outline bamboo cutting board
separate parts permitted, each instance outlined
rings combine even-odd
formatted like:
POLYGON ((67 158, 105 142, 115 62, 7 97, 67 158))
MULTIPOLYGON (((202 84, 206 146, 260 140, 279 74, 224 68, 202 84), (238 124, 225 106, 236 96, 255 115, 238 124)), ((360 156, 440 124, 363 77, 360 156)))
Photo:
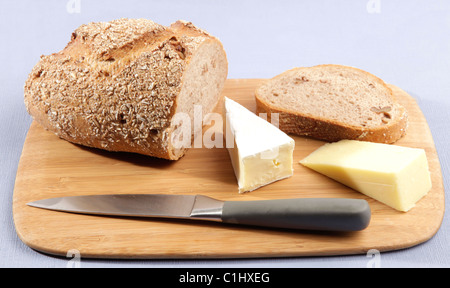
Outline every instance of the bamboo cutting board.
MULTIPOLYGON (((410 122, 408 134, 395 145, 424 148, 428 158, 433 188, 413 209, 406 213, 400 212, 365 196, 297 163, 325 142, 294 136, 296 143, 294 155, 294 174, 291 178, 280 181, 246 194, 238 194, 238 187, 226 148, 191 148, 181 160, 174 162, 133 154, 102 151, 75 145, 60 139, 33 122, 27 135, 17 173, 13 201, 13 214, 16 230, 21 240, 31 248, 45 253, 64 256, 71 250, 78 250, 82 258, 233 258, 335 255, 367 253, 370 249, 386 251, 410 247, 428 240, 439 230, 444 212, 444 192, 439 161, 427 122, 414 99, 399 88, 392 86, 399 101, 408 109, 410 122), (123 218, 82 215, 58 212, 29 207, 26 203, 44 198, 109 193, 144 193, 201 194, 222 200, 255 200, 304 197, 333 197, 366 199, 371 206, 372 218, 368 228, 359 232, 337 233, 282 230, 183 220, 123 218)), ((228 80, 223 94, 237 101, 254 112, 255 108, 253 91, 264 79, 228 80)))

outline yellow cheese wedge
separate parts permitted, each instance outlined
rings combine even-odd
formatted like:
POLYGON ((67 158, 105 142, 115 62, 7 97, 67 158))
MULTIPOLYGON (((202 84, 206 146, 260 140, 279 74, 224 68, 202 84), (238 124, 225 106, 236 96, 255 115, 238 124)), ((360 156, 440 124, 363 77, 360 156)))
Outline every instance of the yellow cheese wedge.
POLYGON ((411 209, 422 197, 428 193, 432 185, 426 155, 424 149, 410 148, 392 145, 352 140, 343 140, 333 143, 328 143, 316 150, 299 163, 344 184, 397 210, 405 212, 411 209))

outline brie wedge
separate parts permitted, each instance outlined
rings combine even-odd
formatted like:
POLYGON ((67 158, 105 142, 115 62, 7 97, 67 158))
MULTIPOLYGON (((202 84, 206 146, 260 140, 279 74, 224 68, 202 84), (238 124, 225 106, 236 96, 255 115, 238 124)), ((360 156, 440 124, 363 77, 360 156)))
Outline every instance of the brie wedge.
POLYGON ((240 193, 248 192, 282 179, 287 178, 293 175, 293 152, 295 144, 294 140, 275 126, 267 121, 261 118, 233 100, 225 97, 226 129, 226 144, 238 183, 240 193))
POLYGON ((428 193, 432 185, 426 155, 424 149, 411 148, 379 143, 365 142, 353 140, 342 140, 338 142, 326 144, 312 153, 299 163, 344 184, 397 210, 405 212, 411 209, 422 197, 428 193))

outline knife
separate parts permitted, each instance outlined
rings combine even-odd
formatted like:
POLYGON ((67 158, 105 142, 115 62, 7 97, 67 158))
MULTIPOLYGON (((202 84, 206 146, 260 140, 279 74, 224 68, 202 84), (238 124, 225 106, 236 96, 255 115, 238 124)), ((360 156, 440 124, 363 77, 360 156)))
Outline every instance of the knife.
POLYGON ((112 194, 108 195, 97 195, 73 196, 45 199, 27 203, 28 206, 66 212, 85 214, 132 217, 151 217, 176 218, 213 221, 225 223, 293 229, 340 231, 357 231, 365 229, 369 224, 371 216, 370 207, 366 200, 358 199, 332 198, 304 198, 246 201, 223 201, 202 195, 132 194, 112 194))

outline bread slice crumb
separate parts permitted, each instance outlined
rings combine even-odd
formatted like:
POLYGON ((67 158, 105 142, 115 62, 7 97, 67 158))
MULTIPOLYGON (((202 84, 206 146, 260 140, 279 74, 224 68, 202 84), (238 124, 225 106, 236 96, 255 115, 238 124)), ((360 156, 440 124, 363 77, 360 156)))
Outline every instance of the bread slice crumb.
POLYGON ((271 79, 256 89, 255 95, 257 106, 257 113, 279 113, 279 128, 285 132, 332 142, 344 139, 353 139, 383 143, 393 143, 405 135, 407 126, 407 110, 397 102, 391 90, 385 82, 377 77, 365 71, 353 67, 329 64, 310 67, 300 67, 289 70, 271 79))

